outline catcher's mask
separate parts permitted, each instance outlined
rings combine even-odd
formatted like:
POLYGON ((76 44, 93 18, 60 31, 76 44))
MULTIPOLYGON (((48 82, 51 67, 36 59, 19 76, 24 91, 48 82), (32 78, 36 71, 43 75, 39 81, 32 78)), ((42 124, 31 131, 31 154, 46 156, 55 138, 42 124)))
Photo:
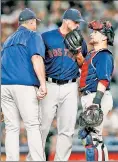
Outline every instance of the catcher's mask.
POLYGON ((91 29, 96 30, 100 32, 106 36, 107 36, 107 40, 108 44, 109 45, 113 46, 114 38, 115 34, 112 26, 110 22, 109 21, 105 21, 103 22, 98 20, 95 20, 91 21, 89 24, 88 22, 88 27, 91 29))

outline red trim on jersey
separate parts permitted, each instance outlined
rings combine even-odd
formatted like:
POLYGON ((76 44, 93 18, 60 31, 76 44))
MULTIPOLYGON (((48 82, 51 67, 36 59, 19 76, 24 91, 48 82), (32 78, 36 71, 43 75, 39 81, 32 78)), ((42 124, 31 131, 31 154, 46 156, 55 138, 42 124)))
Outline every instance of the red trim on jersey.
POLYGON ((90 53, 91 56, 90 56, 89 60, 85 60, 81 68, 80 82, 80 86, 79 87, 81 88, 86 86, 86 79, 88 74, 89 66, 91 62, 92 59, 96 53, 94 52, 96 51, 92 51, 92 54, 90 53))
POLYGON ((105 157, 104 150, 102 150, 102 160, 105 161, 105 157))
POLYGON ((97 161, 98 161, 98 151, 96 147, 94 150, 94 156, 95 154, 94 158, 95 156, 94 160, 97 161))
POLYGON ((61 33, 60 28, 58 28, 59 33, 60 33, 64 38, 66 34, 62 34, 62 31, 61 33))
POLYGON ((106 88, 108 86, 109 82, 108 80, 101 80, 98 82, 102 83, 106 88))
POLYGON ((83 87, 87 86, 86 85, 86 77, 88 74, 88 63, 86 62, 85 61, 81 68, 80 82, 80 88, 83 87))

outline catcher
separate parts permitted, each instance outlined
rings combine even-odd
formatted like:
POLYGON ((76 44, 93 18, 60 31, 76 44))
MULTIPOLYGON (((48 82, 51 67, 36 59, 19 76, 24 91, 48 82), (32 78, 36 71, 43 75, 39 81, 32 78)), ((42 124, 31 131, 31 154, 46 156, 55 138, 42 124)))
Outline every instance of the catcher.
POLYGON ((112 109, 113 103, 112 97, 110 91, 110 82, 114 67, 113 55, 112 54, 108 49, 108 45, 113 46, 114 38, 114 31, 112 26, 110 22, 106 21, 96 21, 96 20, 89 23, 88 26, 92 31, 90 35, 90 44, 93 45, 93 50, 90 51, 85 58, 84 62, 81 69, 80 82, 79 86, 81 94, 81 101, 83 109, 83 111, 80 115, 79 122, 79 138, 83 140, 82 141, 86 149, 86 160, 89 161, 108 161, 108 152, 102 138, 102 133, 104 121, 108 112, 112 109))

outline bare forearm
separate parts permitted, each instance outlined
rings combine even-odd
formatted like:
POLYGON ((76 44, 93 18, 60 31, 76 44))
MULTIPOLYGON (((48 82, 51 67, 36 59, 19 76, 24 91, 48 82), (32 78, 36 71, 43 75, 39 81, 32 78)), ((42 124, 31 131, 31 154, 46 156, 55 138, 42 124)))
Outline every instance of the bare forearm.
POLYGON ((104 93, 106 89, 106 87, 100 82, 99 81, 97 88, 97 90, 103 92, 104 93))
POLYGON ((93 99, 93 103, 98 104, 100 105, 101 103, 101 101, 105 91, 106 91, 106 87, 100 80, 97 87, 97 90, 95 98, 93 99))
POLYGON ((39 80, 41 85, 45 85, 46 84, 45 75, 45 69, 44 62, 42 57, 38 55, 34 55, 32 58, 32 62, 33 64, 34 70, 39 80))
POLYGON ((77 54, 76 57, 77 62, 80 67, 81 67, 84 61, 84 58, 81 52, 77 54))

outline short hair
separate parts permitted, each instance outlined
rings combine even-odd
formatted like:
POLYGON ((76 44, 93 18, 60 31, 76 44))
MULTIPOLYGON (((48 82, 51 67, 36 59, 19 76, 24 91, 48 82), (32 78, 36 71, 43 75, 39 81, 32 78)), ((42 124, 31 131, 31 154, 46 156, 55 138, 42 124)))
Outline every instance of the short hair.
POLYGON ((26 24, 31 21, 35 19, 28 19, 30 20, 20 21, 19 20, 19 25, 26 24))

